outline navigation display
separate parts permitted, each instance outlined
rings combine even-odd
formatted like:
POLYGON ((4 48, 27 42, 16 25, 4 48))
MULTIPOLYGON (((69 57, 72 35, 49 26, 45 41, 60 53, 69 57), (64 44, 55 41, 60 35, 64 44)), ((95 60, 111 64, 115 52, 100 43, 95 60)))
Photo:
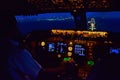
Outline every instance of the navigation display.
POLYGON ((58 42, 57 45, 57 52, 60 53, 67 53, 67 44, 62 42, 58 42))

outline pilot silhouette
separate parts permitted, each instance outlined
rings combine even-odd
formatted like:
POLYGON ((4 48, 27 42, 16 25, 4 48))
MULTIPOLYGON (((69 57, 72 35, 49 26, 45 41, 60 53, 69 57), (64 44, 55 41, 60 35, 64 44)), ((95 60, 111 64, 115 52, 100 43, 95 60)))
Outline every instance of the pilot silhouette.
POLYGON ((22 39, 21 34, 16 26, 16 19, 14 15, 4 15, 0 16, 0 38, 1 36, 0 41, 0 66, 1 64, 0 69, 0 80, 36 80, 38 79, 47 80, 53 77, 50 77, 55 75, 53 74, 59 73, 57 72, 64 71, 65 69, 65 67, 62 63, 62 65, 55 68, 47 68, 43 69, 39 63, 38 65, 38 62, 34 59, 29 51, 23 48, 20 44, 20 40, 22 39))
POLYGON ((42 68, 40 64, 39 64, 34 60, 29 52, 25 49, 21 47, 20 48, 19 41, 21 37, 20 33, 17 28, 16 25, 16 20, 14 16, 6 15, 8 16, 4 15, 2 16, 0 16, 0 34, 1 38, 0 43, 0 56, 1 54, 0 60, 1 58, 0 63, 1 66, 0 77, 1 75, 0 80, 32 80, 30 79, 34 80, 37 79, 38 75, 42 68))

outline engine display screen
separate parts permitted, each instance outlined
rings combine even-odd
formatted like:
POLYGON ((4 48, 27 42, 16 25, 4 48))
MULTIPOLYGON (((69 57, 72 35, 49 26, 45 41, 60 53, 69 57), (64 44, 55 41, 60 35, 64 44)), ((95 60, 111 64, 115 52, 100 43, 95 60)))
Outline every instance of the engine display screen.
POLYGON ((75 50, 75 54, 78 54, 80 56, 85 56, 85 49, 82 45, 76 44, 75 47, 74 52, 75 50))

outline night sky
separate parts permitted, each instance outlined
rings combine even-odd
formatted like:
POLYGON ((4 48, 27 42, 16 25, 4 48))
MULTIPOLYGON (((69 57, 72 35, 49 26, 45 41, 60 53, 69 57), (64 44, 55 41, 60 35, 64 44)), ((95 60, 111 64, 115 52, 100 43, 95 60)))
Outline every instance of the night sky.
MULTIPOLYGON (((17 22, 18 27, 23 34, 27 34, 32 31, 35 30, 44 30, 59 29, 75 29, 75 24, 73 16, 69 13, 44 13, 46 14, 41 14, 30 16, 16 16, 17 21, 18 23, 17 22)), ((120 32, 120 12, 88 12, 86 13, 87 19, 88 22, 91 18, 95 18, 96 24, 96 26, 97 30, 101 30, 115 32, 120 32)))

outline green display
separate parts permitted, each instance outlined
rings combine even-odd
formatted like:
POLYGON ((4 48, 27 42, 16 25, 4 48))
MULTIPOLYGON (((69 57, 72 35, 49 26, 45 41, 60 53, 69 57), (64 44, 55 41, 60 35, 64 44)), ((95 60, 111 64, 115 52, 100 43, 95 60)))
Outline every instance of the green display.
POLYGON ((65 58, 62 60, 66 62, 71 60, 71 58, 65 58))
POLYGON ((86 62, 88 63, 87 64, 91 66, 95 65, 94 64, 94 61, 90 60, 86 62))

